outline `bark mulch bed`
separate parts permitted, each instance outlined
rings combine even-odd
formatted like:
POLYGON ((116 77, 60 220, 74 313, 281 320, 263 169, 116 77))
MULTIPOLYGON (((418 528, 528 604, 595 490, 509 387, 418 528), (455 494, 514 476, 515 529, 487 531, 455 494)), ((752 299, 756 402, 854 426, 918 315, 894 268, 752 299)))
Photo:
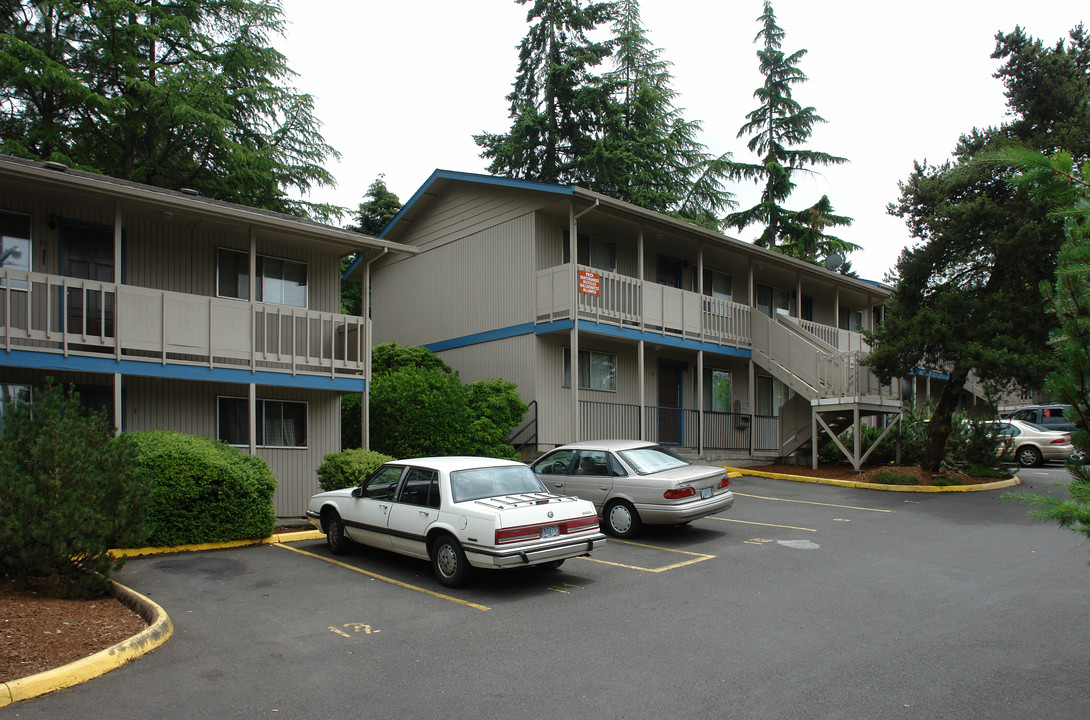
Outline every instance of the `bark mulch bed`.
POLYGON ((9 580, 0 578, 0 682, 7 682, 50 669, 87 657, 135 635, 148 627, 143 619, 114 597, 105 597, 92 600, 68 600, 44 597, 31 591, 14 591, 9 580))

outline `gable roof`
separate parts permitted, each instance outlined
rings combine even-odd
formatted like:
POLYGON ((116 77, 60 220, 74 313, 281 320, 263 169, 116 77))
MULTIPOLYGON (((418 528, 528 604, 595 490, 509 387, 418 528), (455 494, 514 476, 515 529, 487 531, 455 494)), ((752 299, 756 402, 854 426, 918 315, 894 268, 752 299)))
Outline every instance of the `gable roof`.
MULTIPOLYGON (((411 221, 426 210, 431 201, 454 183, 466 183, 526 190, 554 195, 559 197, 566 196, 606 209, 691 237, 696 237, 755 256, 765 263, 786 269, 809 273, 827 274, 830 279, 860 289, 888 295, 892 289, 883 283, 839 274, 822 267, 694 224, 680 219, 577 186, 570 186, 499 177, 490 175, 437 169, 431 175, 379 234, 379 238, 387 238, 398 225, 411 221)), ((364 261, 360 257, 343 276, 347 277, 364 261)))
POLYGON ((0 154, 0 181, 9 180, 34 186, 46 192, 79 193, 86 197, 121 200, 135 208, 154 209, 161 213, 174 213, 232 225, 242 225, 286 235, 301 236, 308 244, 319 243, 343 255, 370 249, 414 254, 418 249, 307 219, 204 197, 198 194, 167 189, 73 169, 59 163, 34 161, 0 154))

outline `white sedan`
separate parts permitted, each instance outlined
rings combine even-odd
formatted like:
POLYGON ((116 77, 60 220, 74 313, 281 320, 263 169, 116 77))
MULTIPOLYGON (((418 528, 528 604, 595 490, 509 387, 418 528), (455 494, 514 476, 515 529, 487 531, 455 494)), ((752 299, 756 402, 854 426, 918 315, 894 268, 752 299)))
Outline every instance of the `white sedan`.
POLYGON ((723 467, 693 465, 666 448, 651 442, 624 440, 599 440, 574 443, 558 447, 533 463, 531 467, 546 486, 556 492, 570 493, 592 502, 602 518, 604 528, 612 535, 624 538, 636 536, 644 524, 682 524, 731 508, 735 496, 729 489, 730 477, 723 467))
POLYGON ((344 555, 357 543, 431 561, 437 579, 446 586, 457 587, 468 581, 474 568, 503 568, 533 566, 556 568, 567 558, 588 555, 606 543, 593 504, 575 497, 550 493, 524 463, 477 457, 438 457, 389 462, 378 469, 361 486, 320 493, 311 498, 307 512, 308 521, 325 534, 331 552, 344 555))

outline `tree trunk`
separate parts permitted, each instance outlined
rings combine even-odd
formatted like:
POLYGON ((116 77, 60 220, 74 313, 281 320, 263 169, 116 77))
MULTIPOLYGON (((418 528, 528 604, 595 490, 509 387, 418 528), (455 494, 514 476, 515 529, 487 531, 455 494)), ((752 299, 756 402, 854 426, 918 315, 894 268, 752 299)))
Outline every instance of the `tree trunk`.
POLYGON ((934 475, 940 471, 942 461, 945 456, 947 439, 952 429, 952 417, 958 406, 960 397, 964 394, 968 371, 956 367, 941 392, 928 425, 927 447, 920 466, 934 475))

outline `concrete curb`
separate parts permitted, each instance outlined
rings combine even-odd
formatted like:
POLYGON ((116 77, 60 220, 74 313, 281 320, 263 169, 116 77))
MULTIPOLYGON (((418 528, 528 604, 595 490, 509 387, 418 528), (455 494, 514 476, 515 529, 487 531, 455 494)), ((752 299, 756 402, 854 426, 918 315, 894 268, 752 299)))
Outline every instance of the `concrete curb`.
POLYGON ((111 594, 143 618, 148 624, 147 628, 134 636, 92 655, 51 670, 0 684, 0 707, 32 698, 75 685, 105 674, 146 653, 163 644, 173 634, 173 624, 163 609, 146 597, 114 581, 111 594))
POLYGON ((988 483, 968 485, 934 486, 910 485, 894 485, 873 483, 857 481, 848 481, 778 473, 764 472, 747 468, 724 467, 729 472, 737 472, 741 474, 768 478, 863 489, 896 492, 937 493, 946 492, 976 492, 1007 488, 1019 485, 1021 481, 1017 476, 1010 479, 988 483))

